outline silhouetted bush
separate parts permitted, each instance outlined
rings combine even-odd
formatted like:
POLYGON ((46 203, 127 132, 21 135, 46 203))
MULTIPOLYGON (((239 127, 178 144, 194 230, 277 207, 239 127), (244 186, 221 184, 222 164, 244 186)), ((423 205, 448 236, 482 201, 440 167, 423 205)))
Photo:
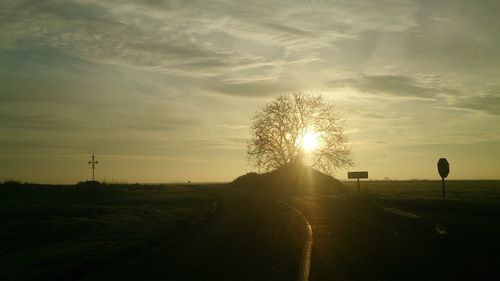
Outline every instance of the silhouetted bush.
POLYGON ((21 182, 13 180, 7 180, 3 182, 3 186, 16 187, 22 186, 23 184, 21 182))
POLYGON ((97 181, 81 181, 76 184, 77 187, 96 187, 101 186, 101 183, 97 181))

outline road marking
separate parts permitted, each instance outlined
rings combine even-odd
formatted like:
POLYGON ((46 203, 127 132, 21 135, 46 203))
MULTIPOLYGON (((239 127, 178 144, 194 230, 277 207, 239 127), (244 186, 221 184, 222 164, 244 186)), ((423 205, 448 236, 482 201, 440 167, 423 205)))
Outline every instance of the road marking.
POLYGON ((436 232, 440 235, 447 235, 447 231, 445 227, 439 224, 436 224, 435 229, 436 232))
POLYGON ((215 200, 215 199, 212 198, 212 208, 209 214, 211 216, 213 216, 217 210, 218 206, 215 200))
POLYGON ((285 202, 280 200, 275 200, 278 202, 286 206, 291 209, 299 215, 302 219, 307 229, 307 235, 305 243, 302 254, 302 258, 300 266, 299 271, 298 281, 307 281, 309 280, 311 260, 312 251, 313 243, 313 238, 312 227, 310 223, 307 219, 302 212, 301 212, 296 208, 285 202))
POLYGON ((394 208, 381 208, 383 209, 394 214, 405 217, 410 218, 416 219, 420 219, 421 217, 413 213, 409 212, 394 208))

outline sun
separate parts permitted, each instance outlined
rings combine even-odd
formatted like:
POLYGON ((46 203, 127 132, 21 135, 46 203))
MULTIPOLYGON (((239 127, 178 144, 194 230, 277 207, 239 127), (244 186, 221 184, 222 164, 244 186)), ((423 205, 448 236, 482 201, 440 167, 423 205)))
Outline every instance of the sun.
POLYGON ((319 137, 318 133, 312 130, 307 130, 305 134, 304 134, 300 143, 301 148, 306 152, 311 152, 317 149, 319 145, 319 137))

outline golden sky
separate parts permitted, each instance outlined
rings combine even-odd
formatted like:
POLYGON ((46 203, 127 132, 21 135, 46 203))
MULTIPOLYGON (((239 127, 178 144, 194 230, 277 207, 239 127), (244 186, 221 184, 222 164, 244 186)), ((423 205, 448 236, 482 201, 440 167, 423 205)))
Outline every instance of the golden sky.
MULTIPOLYGON (((298 91, 322 95, 345 115, 356 164, 351 170, 367 170, 374 179, 439 178, 436 167, 439 157, 447 157, 451 167, 450 179, 500 179, 500 2, 458 0, 428 1, 132 1, 77 0, 73 1, 21 1, 1 0, 0 8, 0 180, 11 179, 36 182, 71 183, 86 179, 91 175, 87 162, 93 152, 100 162, 96 171, 96 179, 119 182, 227 181, 254 169, 246 163, 246 142, 249 137, 249 119, 253 112, 276 96, 298 91)), ((337 178, 346 178, 346 170, 338 170, 337 178)))

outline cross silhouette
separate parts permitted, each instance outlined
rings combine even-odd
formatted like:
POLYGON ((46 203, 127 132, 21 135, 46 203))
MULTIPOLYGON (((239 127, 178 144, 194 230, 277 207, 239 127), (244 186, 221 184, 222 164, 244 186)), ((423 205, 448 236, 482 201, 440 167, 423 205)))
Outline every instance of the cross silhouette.
POLYGON ((95 157, 93 153, 92 156, 92 157, 90 161, 88 161, 88 164, 91 165, 92 173, 92 181, 95 181, 94 177, 94 173, 95 167, 98 163, 99 162, 95 160, 95 157))

